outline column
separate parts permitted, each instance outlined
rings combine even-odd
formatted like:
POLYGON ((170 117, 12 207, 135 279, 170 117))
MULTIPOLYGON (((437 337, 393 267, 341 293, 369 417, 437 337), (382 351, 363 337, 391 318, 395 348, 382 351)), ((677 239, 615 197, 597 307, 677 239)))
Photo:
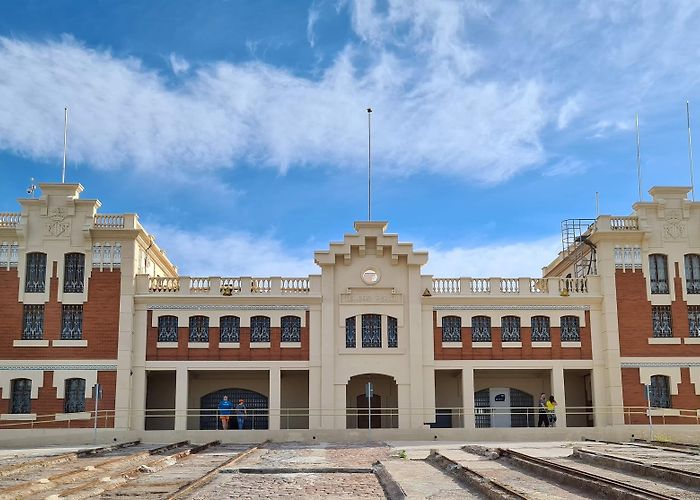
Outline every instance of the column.
POLYGON ((279 367, 274 367, 269 369, 269 422, 268 426, 269 430, 280 430, 281 387, 281 372, 279 367))
POLYGON ((557 402, 556 413, 557 419, 556 426, 561 428, 566 426, 566 405, 565 394, 564 371, 563 366, 553 367, 551 374, 551 384, 552 392, 557 402))
POLYGON ((464 421, 464 429, 471 429, 475 428, 475 419, 474 414, 475 410, 474 403, 474 372, 472 368, 468 367, 462 369, 462 390, 464 421))
POLYGON ((321 371, 320 367, 309 367, 309 385, 308 389, 309 397, 309 429, 317 429, 321 428, 321 371))
POLYGON ((188 389, 188 371, 186 366, 181 366, 176 369, 175 408, 175 430, 187 430, 188 389))
POLYGON ((407 429, 412 427, 411 422, 411 412, 413 408, 410 401, 411 389, 410 384, 397 384, 398 388, 398 406, 399 410, 398 419, 398 429, 407 429))

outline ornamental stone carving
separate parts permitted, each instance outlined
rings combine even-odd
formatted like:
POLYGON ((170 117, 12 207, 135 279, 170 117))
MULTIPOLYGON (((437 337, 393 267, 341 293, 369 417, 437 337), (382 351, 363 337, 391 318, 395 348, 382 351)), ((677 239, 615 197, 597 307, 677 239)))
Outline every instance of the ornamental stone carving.
POLYGON ((663 236, 665 240, 677 240, 683 238, 687 238, 687 229, 686 225, 682 220, 681 210, 667 210, 667 215, 664 222, 663 229, 663 236))
POLYGON ((47 223, 47 232, 52 236, 57 237, 70 232, 70 221, 66 220, 67 215, 65 209, 60 207, 58 208, 54 208, 49 211, 48 216, 50 222, 47 223))

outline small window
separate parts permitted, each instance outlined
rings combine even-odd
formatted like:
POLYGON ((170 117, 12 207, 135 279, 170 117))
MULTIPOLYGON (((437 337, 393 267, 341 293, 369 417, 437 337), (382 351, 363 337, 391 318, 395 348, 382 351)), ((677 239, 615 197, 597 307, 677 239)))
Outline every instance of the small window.
POLYGON ((189 342, 209 342, 209 317, 198 315, 189 317, 189 342))
POLYGON ((667 265, 667 256, 660 254, 653 254, 649 256, 650 279, 651 293, 654 294, 668 294, 669 292, 667 265))
POLYGON ((387 324, 388 348, 398 348, 398 327, 397 318, 389 316, 387 318, 387 324))
POLYGON ((225 316, 220 319, 220 343, 240 343, 240 318, 236 316, 225 316))
POLYGON ((175 316, 160 316, 158 319, 158 342, 178 342, 178 318, 175 316))
POLYGON ((65 413, 76 413, 85 411, 85 387, 86 383, 85 379, 79 378, 73 378, 65 380, 65 387, 64 410, 65 413))
POLYGON ((668 376, 658 375, 651 376, 650 396, 650 406, 658 408, 671 408, 670 385, 670 380, 668 376))
POLYGON ((251 342, 270 342, 270 318, 266 316, 253 316, 250 321, 250 330, 251 342))
POLYGON ((21 378, 12 380, 11 397, 11 414, 27 414, 31 413, 31 390, 32 382, 28 379, 21 378))
POLYGON ((81 253, 70 253, 65 255, 64 276, 64 293, 82 293, 84 289, 84 277, 85 255, 81 253))
POLYGON ((46 254, 42 253, 29 253, 25 256, 27 257, 25 280, 25 293, 43 293, 45 289, 46 261, 46 254))
POLYGON ((571 341, 578 342, 581 340, 580 335, 580 324, 578 316, 562 316, 560 322, 561 320, 561 341, 564 342, 571 341))
POLYGON ((362 348, 382 348, 381 329, 381 316, 377 314, 362 314, 362 348))
POLYGON ((442 318, 442 342, 461 342, 461 318, 457 316, 446 316, 442 318))
POLYGON ((687 294, 700 294, 700 255, 696 254, 685 255, 685 268, 686 288, 687 294))
POLYGON ((505 316, 501 318, 501 332, 502 342, 521 342, 521 325, 520 318, 516 316, 505 316))
POLYGON ((281 342, 301 342, 301 318, 297 316, 285 316, 281 318, 281 342))
POLYGON ((44 305, 24 305, 24 312, 23 325, 22 340, 43 340, 44 316, 44 305))
POLYGON ((657 338, 672 337, 673 335, 672 331, 671 306, 652 306, 653 337, 657 338))
POLYGON ((82 339, 83 305, 63 305, 61 340, 78 340, 82 339))
POLYGON ((691 337, 700 337, 700 306, 688 306, 689 335, 691 337))
POLYGON ((550 332, 550 318, 546 316, 533 316, 531 322, 531 342, 547 342, 551 341, 550 332))
POLYGON ((472 319, 472 342, 491 342, 491 324, 490 317, 484 316, 473 316, 472 319))
POLYGON ((356 348, 356 319, 354 316, 346 318, 346 325, 345 334, 346 344, 346 348, 356 348))

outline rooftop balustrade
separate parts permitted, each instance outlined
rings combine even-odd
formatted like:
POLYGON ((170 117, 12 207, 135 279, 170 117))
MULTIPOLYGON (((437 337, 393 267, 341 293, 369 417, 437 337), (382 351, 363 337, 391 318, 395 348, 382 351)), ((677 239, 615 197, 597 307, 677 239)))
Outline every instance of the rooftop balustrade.
POLYGON ((21 215, 20 213, 0 212, 0 228, 13 228, 17 227, 20 221, 21 215))
POLYGON ((562 278, 558 277, 544 278, 473 278, 469 277, 459 278, 432 278, 432 285, 431 294, 439 296, 552 296, 586 295, 598 293, 598 276, 592 276, 575 278, 562 278))
POLYGON ((193 277, 186 276, 172 277, 152 277, 143 275, 137 277, 137 293, 144 294, 188 295, 229 296, 305 296, 320 292, 320 276, 302 277, 193 277))

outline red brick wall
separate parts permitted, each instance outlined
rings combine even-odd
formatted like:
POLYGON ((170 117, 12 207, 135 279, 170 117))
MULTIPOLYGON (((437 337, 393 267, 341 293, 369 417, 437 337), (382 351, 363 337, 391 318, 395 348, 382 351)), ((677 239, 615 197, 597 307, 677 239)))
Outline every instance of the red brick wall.
POLYGON ((0 359, 13 359, 11 353, 13 340, 21 338, 23 319, 23 305, 18 301, 19 279, 17 269, 12 269, 0 268, 0 359))
POLYGON ((562 348, 560 327, 550 327, 551 348, 533 348, 531 340, 531 326, 521 324, 521 348, 503 348, 501 340, 501 327, 495 327, 491 328, 492 348, 472 348, 472 328, 463 326, 461 330, 462 348, 442 348, 442 328, 437 319, 437 312, 433 312, 434 332, 434 347, 436 360, 455 360, 478 359, 508 360, 531 359, 543 360, 552 359, 592 359, 590 324, 590 313, 585 311, 585 326, 580 327, 581 343, 581 348, 562 348))
MULTIPOLYGON (((700 345, 674 344, 650 345, 647 340, 653 337, 652 314, 651 302, 647 298, 647 282, 643 273, 639 270, 634 272, 617 270, 615 275, 620 352, 622 357, 657 356, 675 357, 682 356, 700 356, 700 345)), ((672 284, 674 286, 676 299, 671 305, 673 337, 682 338, 689 338, 689 327, 687 313, 687 305, 683 300, 683 282, 679 275, 679 263, 675 262, 672 267, 674 276, 672 284)))
MULTIPOLYGON (((652 417, 652 423, 657 424, 698 424, 696 411, 700 406, 700 396, 695 395, 695 387, 690 378, 690 369, 681 367, 681 382, 678 386, 678 395, 671 395, 671 402, 672 408, 691 411, 681 412, 681 416, 652 417)), ((647 404, 644 395, 644 391, 638 368, 622 368, 623 404, 627 410, 625 414, 625 424, 648 424, 649 420, 645 412, 647 404)))
POLYGON ((301 328, 301 348, 281 348, 281 327, 271 327, 271 335, 270 348, 250 348, 250 328, 240 327, 240 348, 219 348, 219 327, 209 327, 209 345, 208 349, 198 348, 188 349, 189 329, 187 325, 178 327, 178 348, 157 348, 158 328, 150 326, 152 322, 152 311, 147 312, 147 350, 146 359, 150 361, 161 360, 220 360, 243 361, 275 361, 292 360, 309 361, 309 312, 306 312, 306 326, 301 328))

